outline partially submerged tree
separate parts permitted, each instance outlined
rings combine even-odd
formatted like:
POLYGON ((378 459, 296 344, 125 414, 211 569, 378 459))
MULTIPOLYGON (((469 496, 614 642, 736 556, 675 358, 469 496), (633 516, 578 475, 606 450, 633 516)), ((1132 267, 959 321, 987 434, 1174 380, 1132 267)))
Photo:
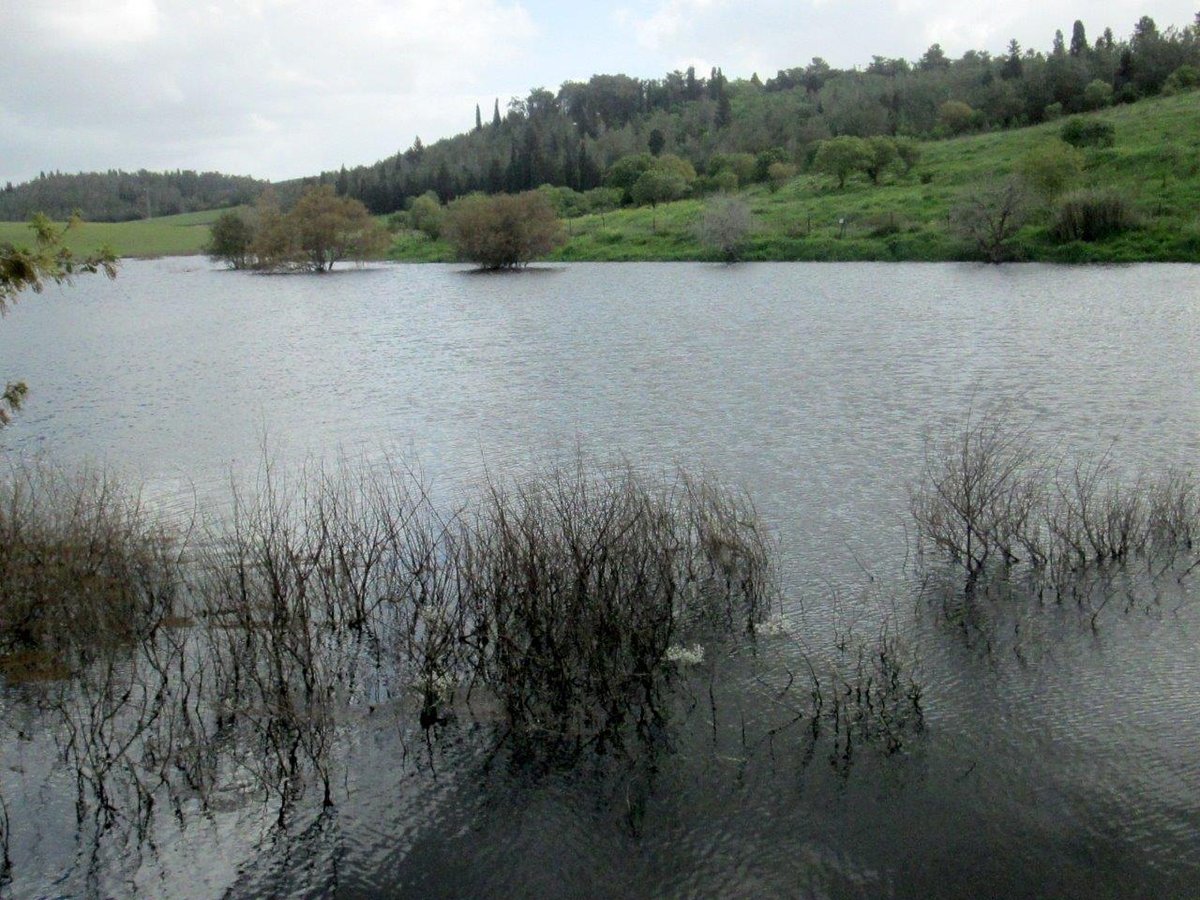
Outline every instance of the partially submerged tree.
MULTIPOLYGON (((105 248, 85 256, 76 256, 63 242, 64 235, 81 222, 75 215, 60 229, 44 215, 38 214, 29 222, 34 236, 32 247, 16 246, 9 242, 0 242, 0 315, 4 314, 22 291, 41 292, 47 282, 69 283, 74 274, 102 272, 110 278, 116 276, 116 256, 110 249, 105 248)), ((22 382, 9 382, 0 396, 0 426, 9 423, 12 412, 18 410, 27 392, 27 386, 22 382)))
POLYGON ((539 192, 531 191, 516 195, 505 194, 490 196, 475 194, 455 200, 447 209, 443 234, 462 259, 476 263, 483 269, 496 270, 522 267, 557 248, 565 239, 561 223, 547 198, 539 192))
MULTIPOLYGON (((319 185, 306 189, 290 212, 282 213, 273 192, 264 192, 256 207, 252 238, 246 250, 246 258, 255 268, 272 271, 293 270, 322 272, 331 270, 336 262, 347 258, 360 262, 378 255, 385 249, 390 239, 386 229, 372 218, 360 201, 337 195, 332 185, 319 185)), ((211 247, 216 245, 217 234, 215 225, 211 247)))
POLYGON ((979 188, 966 194, 951 213, 951 222, 957 234, 972 243, 987 261, 997 263, 1010 259, 1013 253, 1011 241, 1026 221, 1028 203, 1025 190, 1017 179, 1009 178, 997 185, 979 188))
POLYGON ((382 251, 388 240, 385 230, 370 215, 362 203, 351 198, 338 197, 331 185, 320 185, 305 191, 286 218, 296 236, 298 249, 297 266, 319 272, 332 270, 334 263, 343 259, 363 260, 382 251))
POLYGON ((241 212, 230 210, 221 214, 210 227, 210 239, 204 250, 212 261, 224 263, 234 269, 246 269, 252 260, 251 247, 254 237, 254 230, 251 224, 241 212))
POLYGON ((719 196, 713 198, 707 203, 697 229, 697 236, 704 245, 720 254, 723 260, 732 263, 740 258, 746 239, 753 227, 753 219, 749 206, 742 198, 734 196, 719 196))

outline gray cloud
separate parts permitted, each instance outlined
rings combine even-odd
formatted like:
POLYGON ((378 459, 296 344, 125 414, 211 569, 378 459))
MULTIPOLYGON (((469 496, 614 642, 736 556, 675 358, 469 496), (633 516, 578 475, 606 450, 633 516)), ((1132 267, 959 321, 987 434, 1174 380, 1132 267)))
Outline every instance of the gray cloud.
POLYGON ((105 3, 60 3, 51 11, 24 6, 5 11, 6 28, 0 37, 0 179, 21 180, 48 169, 163 168, 212 168, 275 177, 304 174, 344 162, 357 163, 390 154, 412 140, 416 128, 448 133, 465 125, 476 83, 493 68, 508 63, 537 33, 527 11, 509 0, 421 0, 393 4, 380 0, 346 0, 335 7, 312 0, 261 0, 257 2, 152 0, 105 3))

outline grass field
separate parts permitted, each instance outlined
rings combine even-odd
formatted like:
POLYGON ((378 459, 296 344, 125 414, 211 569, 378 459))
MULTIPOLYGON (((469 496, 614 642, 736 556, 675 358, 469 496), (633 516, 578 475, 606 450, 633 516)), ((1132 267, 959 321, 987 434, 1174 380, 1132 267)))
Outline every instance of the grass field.
MULTIPOLYGON (((752 260, 895 260, 937 261, 975 258, 975 251, 952 234, 948 217, 964 192, 1012 173, 1027 154, 1058 139, 1061 121, 1035 127, 922 143, 922 159, 910 174, 886 176, 878 187, 862 177, 851 179, 841 191, 827 176, 801 175, 774 192, 759 184, 743 192, 753 211, 757 226, 744 255, 752 260)), ((1200 94, 1194 92, 1117 107, 1091 115, 1114 124, 1117 144, 1110 149, 1088 150, 1080 186, 1110 187, 1131 201, 1141 222, 1137 228, 1095 243, 1057 244, 1050 235, 1048 209, 1035 215, 1013 242, 1019 258, 1059 262, 1200 261, 1200 94)), ((686 200, 670 204, 585 216, 565 221, 569 241, 552 258, 559 260, 696 260, 713 258, 693 236, 704 201, 686 200)), ((208 224, 220 213, 215 211, 118 224, 88 223, 68 235, 68 246, 82 252, 107 244, 119 255, 146 257, 200 253, 208 237, 208 224)), ((450 246, 412 231, 398 235, 387 255, 392 259, 418 262, 451 261, 455 258, 450 246)), ((19 223, 0 223, 0 241, 27 241, 28 227, 19 223)))
MULTIPOLYGON (((73 252, 84 253, 107 245, 120 257, 152 257, 200 254, 209 237, 209 224, 217 218, 222 211, 207 211, 119 223, 83 223, 66 234, 65 243, 73 252)), ((0 223, 0 242, 9 242, 15 245, 27 245, 32 239, 32 233, 26 223, 0 223)))

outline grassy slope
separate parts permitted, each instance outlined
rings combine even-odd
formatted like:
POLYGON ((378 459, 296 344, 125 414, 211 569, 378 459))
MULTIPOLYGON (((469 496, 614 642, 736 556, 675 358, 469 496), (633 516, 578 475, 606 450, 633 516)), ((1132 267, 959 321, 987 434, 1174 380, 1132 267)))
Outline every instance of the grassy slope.
MULTIPOLYGON (((971 249, 955 239, 946 228, 949 214, 961 192, 1010 172, 1034 147, 1057 140, 1061 122, 1036 127, 925 143, 921 162, 910 176, 887 178, 879 187, 857 178, 839 192, 828 177, 801 175, 774 194, 759 185, 744 192, 759 222, 746 254, 749 259, 808 260, 947 260, 971 258, 971 249), (871 236, 880 224, 895 220, 900 229, 895 235, 871 236), (840 237, 839 219, 847 219, 845 235, 840 237), (922 185, 921 173, 932 180, 922 185)), ((1146 224, 1133 231, 1096 244, 1054 245, 1043 221, 1028 225, 1017 239, 1025 258, 1056 261, 1200 261, 1200 94, 1191 93, 1110 109, 1093 115, 1115 124, 1117 140, 1113 149, 1089 151, 1085 182, 1112 187, 1134 200, 1146 224)), ((692 235, 704 201, 686 200, 652 209, 632 209, 571 219, 566 224, 570 240, 554 257, 563 260, 681 260, 710 258, 692 235)), ((215 211, 118 224, 90 223, 69 234, 68 245, 79 252, 107 244, 120 255, 137 256, 199 254, 208 237, 207 225, 220 213, 215 211)), ((398 236, 388 256, 405 261, 450 261, 455 258, 449 246, 412 233, 398 236)), ((29 229, 21 223, 0 223, 0 241, 26 242, 29 229)))
MULTIPOLYGON (((802 175, 774 193, 759 185, 744 192, 759 223, 745 255, 752 260, 951 260, 972 258, 972 250, 953 237, 947 227, 948 215, 962 192, 1011 172, 1021 159, 1039 145, 1058 140, 1061 122, 1029 128, 925 143, 921 162, 910 176, 886 178, 878 187, 859 177, 839 192, 828 177, 802 175), (875 237, 870 232, 892 219, 901 227, 898 234, 875 237), (845 237, 839 237, 839 219, 847 219, 845 237), (922 185, 920 173, 932 179, 922 185)), ((1056 245, 1048 236, 1044 217, 1025 228, 1017 239, 1024 258, 1065 262, 1094 261, 1200 261, 1200 94, 1193 93, 1110 109, 1093 115, 1115 124, 1117 140, 1114 149, 1088 151, 1083 183, 1109 186, 1132 198, 1146 223, 1141 228, 1100 243, 1056 245)), ((665 205, 582 217, 566 222, 570 240, 554 257, 563 260, 679 260, 711 258, 692 236, 704 201, 691 200, 665 205)), ((407 260, 453 259, 448 246, 414 236, 398 239, 390 256, 407 260)))
MULTIPOLYGON (((186 214, 120 223, 85 223, 67 233, 65 243, 73 251, 79 253, 90 251, 106 245, 120 256, 150 257, 199 254, 209 237, 209 225, 223 212, 218 210, 186 214)), ((0 223, 0 242, 8 241, 16 245, 27 245, 31 238, 31 231, 25 223, 0 223)))

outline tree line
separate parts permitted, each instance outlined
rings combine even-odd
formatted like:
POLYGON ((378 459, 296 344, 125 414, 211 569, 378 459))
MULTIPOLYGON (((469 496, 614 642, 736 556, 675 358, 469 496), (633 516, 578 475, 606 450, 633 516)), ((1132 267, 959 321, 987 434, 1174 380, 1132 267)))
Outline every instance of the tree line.
POLYGON ((1082 20, 1074 22, 1069 38, 1057 31, 1048 51, 1022 48, 1014 39, 1000 56, 977 50, 951 60, 936 43, 914 62, 877 56, 863 69, 837 70, 818 57, 806 66, 782 70, 769 79, 730 80, 716 67, 704 78, 691 69, 648 81, 623 75, 597 75, 585 82, 566 81, 556 93, 537 87, 524 99, 514 98, 503 112, 497 100, 489 118, 476 108, 474 129, 427 146, 417 138, 409 148, 373 165, 325 172, 315 178, 280 186, 285 192, 313 182, 332 184, 339 195, 356 197, 377 214, 406 208, 417 197, 430 192, 443 203, 468 193, 515 193, 549 185, 585 193, 612 182, 612 168, 625 157, 671 155, 686 161, 703 179, 717 175, 731 156, 750 155, 755 161, 739 180, 768 181, 772 163, 810 165, 821 143, 837 137, 933 138, 1029 125, 1156 95, 1187 90, 1200 84, 1200 13, 1189 27, 1160 29, 1151 17, 1141 17, 1128 38, 1120 40, 1107 28, 1092 41, 1082 20))
POLYGON ((23 221, 39 212, 63 222, 78 210, 89 221, 117 222, 214 209, 253 202, 268 183, 251 177, 185 170, 163 172, 110 170, 102 173, 64 174, 60 172, 41 173, 37 178, 18 186, 8 182, 0 192, 0 221, 23 221))

